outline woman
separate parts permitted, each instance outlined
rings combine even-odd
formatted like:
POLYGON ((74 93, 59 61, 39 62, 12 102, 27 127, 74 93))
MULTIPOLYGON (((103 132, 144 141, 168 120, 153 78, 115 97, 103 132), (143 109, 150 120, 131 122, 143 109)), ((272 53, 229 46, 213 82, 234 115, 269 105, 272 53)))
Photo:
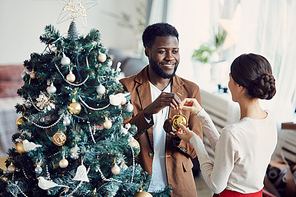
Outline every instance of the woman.
POLYGON ((262 197, 263 181, 266 170, 276 146, 277 140, 277 134, 276 123, 269 111, 263 110, 259 104, 259 99, 271 99, 276 93, 275 82, 269 62, 263 56, 255 54, 243 54, 234 60, 231 66, 230 79, 228 85, 233 101, 238 103, 240 107, 240 119, 237 123, 224 127, 220 136, 213 123, 208 115, 195 99, 187 98, 182 102, 182 109, 191 111, 201 123, 205 133, 215 153, 215 157, 214 162, 211 162, 201 139, 186 127, 180 124, 181 129, 177 133, 178 137, 193 144, 198 156, 201 170, 205 181, 211 190, 215 193, 214 196, 226 197, 237 196, 243 196, 262 197))

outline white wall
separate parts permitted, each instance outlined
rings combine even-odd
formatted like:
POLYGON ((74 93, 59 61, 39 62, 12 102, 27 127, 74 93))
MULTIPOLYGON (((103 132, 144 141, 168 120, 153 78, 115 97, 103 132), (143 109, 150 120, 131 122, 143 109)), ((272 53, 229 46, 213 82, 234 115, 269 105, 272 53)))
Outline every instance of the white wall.
MULTIPOLYGON (((39 41, 39 37, 44 33, 45 26, 51 24, 62 34, 66 36, 70 22, 70 20, 57 25, 57 21, 62 9, 58 1, 54 0, 0 0, 0 65, 18 64, 22 64, 24 60, 29 59, 31 53, 35 52, 40 53, 44 50, 45 45, 39 41)), ((134 45, 135 39, 130 29, 119 27, 116 19, 105 14, 104 11, 118 13, 124 10, 125 12, 129 11, 133 13, 136 0, 99 0, 100 3, 87 11, 87 26, 85 29, 81 24, 77 23, 79 33, 85 35, 93 28, 100 30, 103 45, 107 48, 114 47, 122 50, 132 48, 134 45)))

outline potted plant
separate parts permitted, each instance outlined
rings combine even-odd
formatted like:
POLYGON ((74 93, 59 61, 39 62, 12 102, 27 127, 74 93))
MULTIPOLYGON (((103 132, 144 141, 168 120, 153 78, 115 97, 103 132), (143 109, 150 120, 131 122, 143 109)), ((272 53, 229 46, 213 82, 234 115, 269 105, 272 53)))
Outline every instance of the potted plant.
POLYGON ((226 32, 220 27, 218 27, 218 28, 213 35, 212 39, 208 42, 201 44, 198 49, 194 49, 192 56, 193 65, 195 72, 195 73, 199 78, 200 76, 203 81, 215 80, 219 74, 219 69, 216 69, 217 66, 219 66, 219 63, 223 62, 223 51, 222 47, 225 40, 226 34, 226 32))

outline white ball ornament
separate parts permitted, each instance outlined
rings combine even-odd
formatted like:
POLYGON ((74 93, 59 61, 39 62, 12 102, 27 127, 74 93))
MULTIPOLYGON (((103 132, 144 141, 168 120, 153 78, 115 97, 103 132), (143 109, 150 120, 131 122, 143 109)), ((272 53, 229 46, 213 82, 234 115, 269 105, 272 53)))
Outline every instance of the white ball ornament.
POLYGON ((132 112, 133 110, 133 106, 129 101, 128 103, 125 107, 126 111, 128 112, 132 112))
POLYGON ((66 168, 67 167, 69 163, 67 159, 63 158, 64 159, 60 160, 59 165, 61 168, 66 168))
POLYGON ((71 61, 70 62, 70 58, 68 58, 63 52, 63 58, 61 59, 61 63, 64 67, 65 66, 69 65, 71 61))
POLYGON ((102 63, 106 61, 107 57, 106 54, 99 52, 98 58, 99 62, 103 62, 102 63))
POLYGON ((72 82, 74 82, 76 78, 74 74, 73 74, 71 70, 70 72, 66 77, 67 81, 72 82))
POLYGON ((105 122, 103 123, 103 127, 106 129, 110 129, 112 127, 112 123, 106 116, 105 118, 105 122))
POLYGON ((101 83, 99 86, 97 86, 96 90, 99 95, 104 94, 106 89, 101 83))
POLYGON ((121 170, 119 166, 115 163, 113 167, 111 168, 111 172, 115 175, 119 174, 121 170))
POLYGON ((52 82, 51 85, 47 87, 47 91, 49 94, 53 94, 56 93, 56 88, 53 84, 52 82))

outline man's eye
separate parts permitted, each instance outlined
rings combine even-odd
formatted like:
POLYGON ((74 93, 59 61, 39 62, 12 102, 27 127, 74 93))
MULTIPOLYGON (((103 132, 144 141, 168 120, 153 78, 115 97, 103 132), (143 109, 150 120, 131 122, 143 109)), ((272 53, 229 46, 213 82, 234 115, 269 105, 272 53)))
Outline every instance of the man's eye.
POLYGON ((174 55, 175 54, 179 53, 179 50, 173 50, 174 55))
POLYGON ((166 52, 164 51, 158 51, 158 53, 163 54, 166 52))

